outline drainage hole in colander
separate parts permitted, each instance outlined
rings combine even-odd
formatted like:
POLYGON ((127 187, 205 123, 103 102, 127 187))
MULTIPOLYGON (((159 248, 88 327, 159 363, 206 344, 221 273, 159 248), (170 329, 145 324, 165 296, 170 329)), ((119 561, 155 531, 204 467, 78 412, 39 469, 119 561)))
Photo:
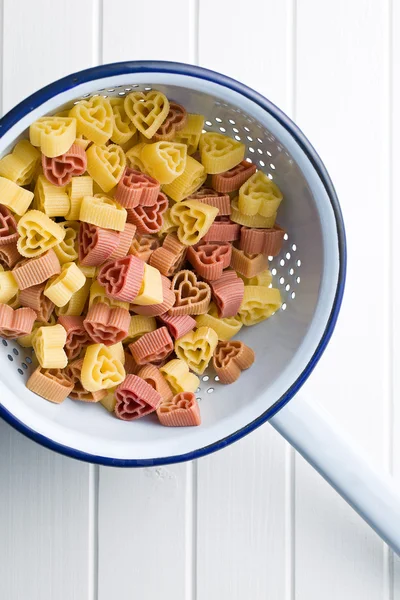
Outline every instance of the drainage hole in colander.
POLYGON ((288 261, 291 257, 291 255, 288 251, 286 254, 286 259, 288 259, 288 261))
POLYGON ((285 260, 283 259, 280 260, 280 265, 283 266, 285 265, 285 260))
POLYGON ((235 135, 235 139, 238 141, 242 140, 240 139, 242 138, 238 135, 235 135))
POLYGON ((276 268, 273 268, 271 272, 273 276, 276 276, 277 272, 276 268))
POLYGON ((297 277, 296 280, 297 283, 299 284, 301 280, 300 277, 297 277))
POLYGON ((221 127, 219 128, 222 133, 225 133, 226 131, 227 130, 223 127, 221 127))
POLYGON ((205 124, 209 127, 213 126, 211 125, 213 124, 209 121, 205 121, 205 124))
POLYGON ((214 379, 215 382, 219 382, 220 381, 219 376, 215 376, 214 379))
POLYGON ((273 257, 272 256, 268 256, 268 261, 271 262, 273 261, 273 257))
POLYGON ((271 163, 270 164, 271 169, 275 170, 275 165, 271 163))
POLYGON ((294 291, 291 293, 291 298, 294 299, 296 295, 294 291))
POLYGON ((12 363, 13 361, 14 360, 12 355, 8 354, 8 358, 12 363))
POLYGON ((291 275, 294 275, 294 270, 292 267, 289 271, 290 276, 291 275))
POLYGON ((279 282, 280 284, 284 284, 285 282, 285 281, 284 277, 280 277, 279 282))
POLYGON ((292 251, 296 251, 297 249, 297 247, 294 243, 292 246, 292 251))
POLYGON ((268 178, 272 180, 273 178, 272 174, 268 173, 268 178))
POLYGON ((250 147, 248 148, 251 153, 254 153, 255 152, 254 148, 250 147))
POLYGON ((272 157, 272 155, 270 151, 267 151, 267 155, 270 157, 272 157))
POLYGON ((261 167, 265 167, 265 163, 261 160, 260 159, 259 163, 261 167))
POLYGON ((212 387, 211 387, 207 389, 207 393, 210 394, 214 392, 214 388, 212 387))
POLYGON ((301 265, 301 260, 298 260, 297 262, 297 266, 300 267, 301 265))
POLYGON ((205 382, 207 382, 209 380, 209 376, 207 375, 206 375, 202 377, 202 381, 205 382))
POLYGON ((200 393, 201 389, 201 387, 199 387, 196 389, 196 393, 200 393))
POLYGON ((284 235, 284 240, 288 240, 288 235, 286 232, 284 235))
POLYGON ((290 284, 287 284, 285 288, 286 291, 289 291, 290 289, 290 284))
POLYGON ((251 143, 253 140, 253 138, 252 137, 248 135, 247 138, 251 143))
POLYGON ((30 364, 32 363, 32 359, 29 357, 25 357, 25 359, 26 363, 30 364))
POLYGON ((2 343, 5 347, 9 345, 8 344, 6 340, 2 339, 2 343))
POLYGON ((202 400, 201 397, 197 397, 196 399, 198 403, 199 402, 202 400))
POLYGON ((23 375, 23 373, 22 369, 18 368, 18 373, 21 375, 23 375))
POLYGON ((239 130, 236 128, 234 127, 232 128, 235 133, 239 133, 239 130))
POLYGON ((263 151, 262 150, 258 148, 257 150, 260 155, 264 154, 263 153, 263 151))
POLYGON ((18 350, 14 348, 13 350, 13 354, 17 356, 19 355, 19 351, 18 350))
POLYGON ((245 126, 244 126, 244 130, 248 132, 251 130, 247 127, 245 126))
POLYGON ((283 303, 281 307, 281 308, 283 311, 286 310, 287 306, 286 303, 283 303))
POLYGON ((229 119, 229 123, 233 125, 235 125, 236 124, 234 120, 233 119, 229 119))
POLYGON ((26 363, 22 363, 21 365, 25 370, 28 369, 28 365, 26 363))

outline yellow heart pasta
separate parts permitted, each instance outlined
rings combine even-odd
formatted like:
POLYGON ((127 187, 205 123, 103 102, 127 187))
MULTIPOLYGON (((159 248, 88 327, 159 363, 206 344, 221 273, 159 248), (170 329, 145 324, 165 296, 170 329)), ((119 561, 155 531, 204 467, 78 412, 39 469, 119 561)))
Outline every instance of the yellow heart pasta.
POLYGON ((141 152, 146 144, 144 143, 139 143, 130 148, 126 153, 126 157, 128 165, 130 168, 144 172, 145 168, 144 164, 141 158, 141 152))
POLYGON ((86 278, 74 262, 70 262, 62 265, 61 273, 48 281, 44 293, 57 307, 63 307, 69 302, 73 294, 83 287, 86 282, 86 278))
POLYGON ((93 196, 84 196, 82 200, 80 212, 80 220, 100 227, 123 232, 127 217, 127 211, 120 205, 109 197, 101 195, 97 195, 93 196))
POLYGON ((197 161, 190 156, 188 156, 186 160, 186 166, 184 172, 172 182, 163 186, 163 191, 170 197, 177 202, 179 202, 191 195, 201 187, 205 181, 207 177, 206 171, 202 164, 197 161))
POLYGON ((87 299, 88 299, 91 285, 91 279, 86 279, 85 283, 80 289, 73 293, 70 299, 64 306, 60 307, 56 307, 55 311, 57 315, 77 316, 81 315, 84 309, 87 299))
POLYGON ((262 171, 257 171, 239 188, 238 209, 242 214, 252 216, 258 214, 266 218, 272 217, 276 214, 283 197, 281 192, 277 185, 272 181, 262 171))
POLYGON ((185 245, 191 246, 199 242, 206 234, 210 228, 218 213, 218 209, 209 205, 203 203, 196 200, 186 200, 174 205, 170 211, 170 216, 173 223, 178 226, 177 235, 181 243, 185 245))
POLYGON ((76 221, 73 220, 69 221, 65 221, 57 224, 65 230, 65 237, 60 243, 54 246, 54 250, 59 260, 61 265, 70 262, 75 262, 78 258, 78 243, 79 223, 76 221))
POLYGON ((0 176, 0 193, 1 203, 19 216, 24 215, 28 209, 33 199, 34 194, 32 192, 21 187, 9 179, 0 176))
POLYGON ((66 368, 68 361, 64 348, 66 341, 66 330, 60 325, 58 324, 53 326, 43 326, 38 329, 33 339, 33 347, 37 358, 41 367, 46 368, 66 368))
POLYGON ((263 271, 252 277, 248 278, 238 272, 237 274, 244 282, 245 286, 248 285, 255 286, 257 285, 269 287, 272 281, 272 273, 267 269, 263 271))
POLYGON ((141 151, 140 157, 143 163, 145 171, 162 184, 166 184, 170 183, 183 174, 186 166, 187 156, 187 149, 185 145, 173 142, 161 141, 150 144, 145 144, 141 151))
POLYGON ((231 207, 232 213, 231 211, 230 219, 235 222, 244 226, 252 228, 271 228, 274 226, 276 218, 276 213, 269 217, 264 217, 258 214, 252 216, 241 213, 238 208, 238 198, 232 200, 231 207))
POLYGON ((38 176, 34 192, 34 208, 45 213, 49 217, 64 217, 70 212, 70 200, 65 187, 54 185, 47 180, 45 176, 42 174, 38 176))
POLYGON ((108 192, 117 185, 124 171, 126 164, 126 158, 124 153, 120 146, 113 144, 106 146, 100 146, 93 144, 88 149, 86 153, 87 157, 87 170, 89 174, 104 192, 108 192))
POLYGON ((169 110, 169 102, 165 95, 158 91, 153 90, 148 92, 132 92, 126 96, 124 103, 124 107, 127 114, 136 128, 140 132, 148 139, 153 136, 167 117, 169 110))
POLYGON ((114 143, 120 145, 125 144, 130 141, 132 137, 136 135, 137 129, 127 114, 124 107, 124 98, 111 98, 110 101, 112 108, 114 117, 113 128, 111 139, 114 143))
POLYGON ((94 344, 87 347, 83 361, 81 375, 81 379, 84 389, 90 392, 94 392, 112 388, 120 384, 125 378, 125 370, 120 360, 114 356, 112 350, 102 344, 94 344))
POLYGON ((131 316, 128 334, 127 338, 125 338, 124 343, 130 343, 146 333, 156 330, 157 324, 154 317, 136 315, 131 316))
POLYGON ((29 131, 30 137, 30 141, 33 146, 40 147, 41 152, 47 157, 52 158, 59 156, 67 152, 73 143, 76 137, 76 133, 77 123, 74 117, 54 117, 44 117, 39 119, 32 124, 29 131))
POLYGON ((3 157, 0 161, 0 176, 9 179, 18 185, 21 186, 29 185, 32 181, 35 173, 40 161, 40 152, 27 140, 20 140, 16 145, 11 153, 3 157))
POLYGON ((245 149, 244 144, 222 134, 213 132, 209 132, 201 135, 199 145, 201 157, 201 161, 207 173, 212 174, 217 174, 228 170, 234 167, 244 159, 245 149))
POLYGON ((218 334, 211 328, 206 326, 190 332, 175 341, 175 352, 178 358, 184 360, 192 371, 199 375, 203 374, 208 365, 211 360, 218 343, 218 334))
POLYGON ((17 243, 18 250, 22 256, 29 258, 37 257, 44 253, 58 244, 65 238, 65 230, 43 213, 37 210, 30 210, 22 216, 18 223, 18 232, 20 236, 17 243))
POLYGON ((267 319, 279 309, 282 303, 280 293, 278 289, 259 286, 249 286, 244 287, 244 297, 238 313, 238 317, 244 325, 249 326, 257 324, 266 319, 267 319))
POLYGON ((65 216, 70 221, 79 219, 82 201, 84 196, 93 196, 93 179, 89 176, 81 176, 79 177, 73 177, 67 187, 67 194, 68 192, 70 206, 69 211, 65 216))
POLYGON ((83 100, 77 103, 70 111, 70 116, 75 117, 77 125, 77 133, 83 135, 89 140, 99 145, 103 145, 110 139, 113 132, 114 117, 112 107, 109 99, 101 96, 96 96, 87 100, 83 100))
POLYGON ((160 371, 168 383, 175 394, 182 392, 195 392, 200 384, 199 378, 194 374, 189 372, 188 364, 183 359, 173 359, 160 368, 160 371))

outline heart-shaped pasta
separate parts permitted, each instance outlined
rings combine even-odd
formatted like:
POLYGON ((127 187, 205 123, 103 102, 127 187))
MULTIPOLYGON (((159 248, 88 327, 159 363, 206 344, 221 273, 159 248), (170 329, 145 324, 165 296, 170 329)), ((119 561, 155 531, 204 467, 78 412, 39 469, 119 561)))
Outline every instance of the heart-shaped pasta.
POLYGON ((150 206, 155 204, 160 191, 160 186, 159 182, 150 176, 128 167, 125 171, 117 186, 114 198, 123 206, 133 208, 140 204, 143 206, 150 206))
POLYGON ((195 272, 187 270, 182 270, 173 277, 172 284, 172 289, 175 295, 175 305, 168 311, 170 315, 176 316, 188 314, 191 315, 197 315, 207 312, 211 297, 211 292, 210 287, 206 282, 198 281, 195 272))
POLYGON ((31 210, 24 214, 21 218, 18 223, 17 229, 20 236, 17 243, 18 250, 21 255, 29 258, 33 258, 39 256, 61 242, 65 236, 65 230, 43 213, 37 210, 31 210))
POLYGON ((17 229, 17 222, 15 218, 12 214, 10 210, 5 206, 0 204, 0 246, 7 245, 11 243, 16 242, 19 236, 17 229))
POLYGON ((177 142, 182 143, 187 145, 187 151, 189 155, 194 154, 197 150, 199 142, 204 126, 204 116, 197 114, 187 114, 186 122, 183 128, 175 134, 174 140, 177 142))
POLYGON ((211 187, 218 192, 229 193, 238 190, 256 171, 256 165, 245 160, 244 160, 229 170, 222 173, 216 174, 211 177, 211 187))
POLYGON ((158 91, 151 91, 147 92, 132 92, 125 97, 124 106, 126 112, 133 124, 145 137, 149 139, 154 135, 165 120, 169 112, 170 105, 168 100, 165 95, 158 91))
POLYGON ((26 387, 33 392, 53 403, 59 404, 65 400, 73 390, 74 385, 72 379, 64 369, 43 369, 42 367, 38 367, 31 375, 26 383, 26 387))
POLYGON ((80 146, 76 144, 73 144, 66 152, 59 156, 50 158, 42 154, 42 164, 43 172, 48 181, 54 185, 59 186, 65 186, 70 182, 73 176, 80 176, 86 171, 87 161, 86 155, 84 149, 80 146))
POLYGON ((173 140, 177 132, 184 128, 187 120, 187 112, 183 106, 174 102, 170 102, 169 111, 165 120, 156 132, 152 138, 156 141, 164 140, 168 141, 173 140))
POLYGON ((210 281, 217 279, 222 275, 224 269, 229 267, 231 258, 232 248, 231 244, 227 242, 221 243, 216 243, 206 242, 202 240, 197 244, 188 248, 187 259, 194 268, 197 274, 210 281))
POLYGON ((214 207, 204 204, 196 200, 186 200, 176 204, 171 208, 170 215, 174 224, 178 226, 177 235, 182 244, 189 246, 197 244, 209 230, 218 213, 218 209, 214 207))
POLYGON ((86 277, 74 262, 69 262, 62 265, 61 269, 61 273, 48 281, 44 294, 58 307, 62 307, 67 304, 75 292, 82 288, 86 282, 86 277))
POLYGON ((126 338, 128 334, 130 321, 130 316, 129 311, 124 308, 108 306, 104 303, 100 302, 91 306, 84 321, 84 326, 90 338, 93 342, 109 346, 116 344, 126 338))
POLYGON ((201 157, 201 161, 207 173, 212 174, 217 174, 228 170, 235 166, 244 159, 245 149, 245 145, 242 143, 222 134, 213 132, 209 132, 201 135, 199 145, 201 157))
POLYGON ((68 262, 73 262, 77 260, 79 255, 78 250, 78 235, 80 227, 78 221, 64 221, 57 224, 65 230, 65 235, 63 240, 58 245, 54 246, 54 250, 61 264, 64 264, 68 262))
POLYGON ((28 209, 34 196, 32 192, 21 187, 12 181, 0 176, 0 192, 1 204, 4 205, 19 216, 23 215, 28 209))
POLYGON ((20 291, 19 296, 19 301, 21 305, 32 309, 36 312, 36 320, 40 322, 48 322, 55 305, 44 293, 46 285, 47 284, 43 283, 25 289, 20 291))
POLYGON ((150 144, 145 144, 141 152, 140 157, 143 162, 145 171, 162 184, 169 184, 181 175, 182 175, 185 169, 187 160, 187 147, 183 144, 173 142, 161 141, 150 144))
POLYGON ((130 141, 135 134, 137 130, 125 111, 124 104, 124 98, 110 98, 110 105, 111 103, 114 118, 112 135, 110 140, 116 144, 125 144, 130 141))
POLYGON ((269 264, 267 255, 261 254, 248 254, 234 246, 232 248, 231 265, 232 269, 245 277, 250 278, 267 269, 269 264))
POLYGON ((29 131, 30 137, 30 141, 33 146, 40 147, 41 152, 47 157, 53 158, 61 155, 68 151, 74 142, 76 137, 77 125, 76 119, 71 117, 58 117, 54 116, 40 118, 31 124, 29 131))
POLYGON ((243 300, 238 313, 238 317, 244 325, 249 326, 257 324, 268 318, 278 310, 282 303, 279 290, 275 288, 269 288, 262 286, 245 286, 243 300))
POLYGON ((188 365, 190 369, 199 375, 203 374, 212 358, 218 343, 218 335, 211 327, 202 327, 194 331, 188 333, 175 342, 175 352, 178 358, 185 361, 188 365))
POLYGON ((32 181, 40 161, 40 152, 27 140, 23 139, 17 143, 11 153, 3 157, 0 161, 0 175, 9 179, 19 186, 24 186, 29 185, 32 181))
POLYGON ((0 335, 7 339, 13 339, 30 334, 32 330, 36 317, 35 311, 29 308, 22 308, 14 309, 5 304, 0 304, 0 335))
POLYGON ((218 376, 221 383, 226 384, 230 384, 234 382, 239 378, 242 371, 248 369, 254 362, 255 358, 254 351, 241 341, 220 341, 214 353, 213 360, 213 366, 218 376))
POLYGON ((114 117, 112 107, 109 99, 101 96, 97 96, 89 99, 78 102, 70 111, 70 116, 75 117, 77 126, 77 132, 96 144, 101 145, 105 144, 111 137, 113 132, 114 117))
POLYGON ((103 344, 99 343, 87 347, 83 361, 81 373, 81 381, 84 389, 90 392, 95 392, 112 388, 120 384, 125 378, 125 370, 120 360, 114 357, 112 351, 103 344))
POLYGON ((195 192, 202 186, 206 179, 207 175, 203 165, 190 156, 187 156, 185 169, 181 175, 173 180, 172 182, 163 186, 163 190, 176 202, 180 202, 195 192))
POLYGON ((53 326, 43 326, 38 329, 33 341, 33 347, 37 358, 41 367, 50 369, 57 368, 66 368, 68 361, 64 348, 66 341, 66 332, 62 325, 57 324, 53 326))
POLYGON ((108 296, 115 299, 127 302, 134 302, 140 291, 142 286, 144 277, 145 263, 137 257, 130 255, 113 261, 109 261, 101 267, 98 276, 98 281, 105 289, 108 296))
POLYGON ((114 411, 116 416, 123 420, 131 421, 142 417, 155 411, 162 401, 162 396, 147 382, 135 375, 128 375, 123 383, 116 389, 115 394, 116 403, 114 411))
POLYGON ((242 226, 241 228, 239 248, 247 254, 257 254, 261 253, 268 256, 275 256, 279 254, 284 240, 285 230, 276 223, 272 229, 263 229, 249 228, 242 226))
POLYGON ((160 371, 163 375, 175 394, 186 391, 193 392, 198 388, 200 381, 198 377, 194 374, 189 372, 188 364, 184 360, 178 359, 173 359, 160 368, 160 371))
MULTIPOLYGON (((129 253, 139 258, 145 262, 148 262, 153 252, 159 247, 160 243, 156 238, 150 235, 145 235, 137 233, 134 237, 130 246, 129 253)), ((128 216, 129 219, 129 213, 128 216)))
POLYGON ((62 187, 51 183, 42 173, 37 179, 34 191, 34 200, 33 207, 37 210, 44 212, 49 217, 65 217, 70 210, 71 206, 66 187, 62 187))
POLYGON ((59 315, 58 319, 58 323, 63 326, 67 333, 65 349, 69 362, 70 361, 78 357, 82 349, 88 345, 91 341, 87 332, 84 327, 84 316, 59 315))
POLYGON ((96 196, 84 196, 82 200, 80 211, 80 221, 92 224, 102 228, 123 232, 127 218, 127 211, 120 205, 111 198, 107 196, 99 194, 94 195, 96 196))
POLYGON ((82 373, 83 359, 77 359, 69 364, 66 370, 67 375, 71 378, 74 384, 73 390, 69 395, 72 399, 84 402, 93 403, 101 401, 107 394, 107 390, 99 390, 92 392, 85 389, 82 384, 81 377, 82 373))
POLYGON ((123 174, 126 164, 126 157, 121 147, 115 144, 104 146, 93 144, 86 150, 87 160, 87 169, 89 174, 100 187, 106 193, 117 185, 123 174))
POLYGON ((283 198, 281 191, 278 187, 265 173, 258 171, 251 176, 241 187, 239 191, 238 208, 241 213, 245 215, 253 216, 258 214, 263 217, 269 218, 275 215, 283 198))
POLYGON ((201 420, 199 408, 196 398, 193 392, 181 392, 168 401, 163 400, 157 410, 157 415, 161 424, 165 426, 172 426, 176 427, 187 426, 196 426, 201 424, 201 420))
POLYGON ((163 215, 168 207, 168 198, 161 192, 160 192, 154 204, 150 206, 145 206, 139 205, 131 209, 127 209, 129 222, 133 223, 137 228, 138 234, 152 234, 157 233, 161 229, 163 222, 163 215))

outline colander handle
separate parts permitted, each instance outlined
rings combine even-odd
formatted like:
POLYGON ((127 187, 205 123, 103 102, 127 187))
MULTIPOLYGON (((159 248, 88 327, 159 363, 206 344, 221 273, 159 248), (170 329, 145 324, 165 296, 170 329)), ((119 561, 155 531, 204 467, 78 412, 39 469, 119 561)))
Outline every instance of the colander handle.
POLYGON ((397 554, 400 554, 400 493, 393 478, 370 463, 350 438, 321 407, 313 405, 300 397, 296 397, 271 419, 271 424, 332 486, 360 515, 397 554))

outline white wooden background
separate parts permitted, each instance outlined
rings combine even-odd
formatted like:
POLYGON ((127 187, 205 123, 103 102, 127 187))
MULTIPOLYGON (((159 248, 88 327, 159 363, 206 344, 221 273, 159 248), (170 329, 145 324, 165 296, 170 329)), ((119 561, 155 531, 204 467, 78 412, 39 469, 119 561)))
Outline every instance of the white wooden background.
MULTIPOLYGON (((61 76, 99 63, 133 59, 167 59, 200 64, 235 77, 264 94, 294 118, 319 151, 332 176, 342 204, 348 235, 349 256, 347 292, 337 330, 326 354, 303 392, 327 407, 378 464, 400 478, 400 381, 394 372, 400 358, 400 321, 394 309, 400 302, 399 266, 400 248, 399 170, 400 146, 400 5, 392 0, 151 0, 1 0, 1 108, 3 113, 33 91, 61 76)), ((0 600, 151 600, 161 597, 168 600, 400 600, 400 565, 387 548, 310 467, 267 425, 232 447, 193 464, 130 471, 90 466, 61 457, 37 446, 0 421, 0 600)))

